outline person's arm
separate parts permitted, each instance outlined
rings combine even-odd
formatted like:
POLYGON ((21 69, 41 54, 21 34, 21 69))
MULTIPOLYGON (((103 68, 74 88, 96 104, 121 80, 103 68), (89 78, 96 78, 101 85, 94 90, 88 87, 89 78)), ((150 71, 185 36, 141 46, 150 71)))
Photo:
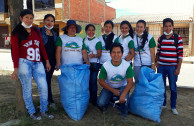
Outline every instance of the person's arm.
POLYGON ((155 47, 151 48, 150 47, 150 52, 152 64, 151 67, 155 72, 156 70, 156 68, 155 63, 156 65, 155 60, 155 47))
POLYGON ((55 53, 56 57, 56 70, 59 70, 59 66, 61 65, 61 59, 62 45, 62 41, 60 37, 58 37, 56 43, 56 55, 55 53))
POLYGON ((124 103, 125 101, 126 96, 132 87, 133 85, 133 76, 132 78, 128 78, 127 80, 127 84, 119 99, 120 104, 121 103, 124 103))
POLYGON ((83 40, 82 51, 82 53, 84 60, 86 63, 86 64, 90 65, 90 64, 89 60, 86 46, 83 40))
MULTIPOLYGON (((47 72, 49 72, 51 68, 47 54, 42 40, 42 38, 40 35, 40 48, 39 46, 41 56, 43 56, 43 57, 46 62, 46 68, 47 72)), ((41 36, 40 30, 39 33, 41 36)))
POLYGON ((11 35, 11 41, 12 55, 11 53, 13 62, 14 70, 12 74, 11 73, 11 78, 14 79, 16 79, 18 77, 18 73, 19 61, 19 50, 20 52, 19 48, 19 44, 18 35, 11 35))
POLYGON ((102 43, 100 42, 99 41, 96 45, 97 54, 93 54, 93 51, 91 55, 90 53, 90 58, 100 58, 101 57, 102 49, 102 43))
POLYGON ((177 53, 178 57, 178 61, 177 68, 174 73, 175 75, 179 75, 182 63, 183 53, 183 44, 182 37, 178 36, 178 45, 177 50, 178 48, 178 55, 177 53))
POLYGON ((155 59, 156 68, 157 67, 159 66, 158 60, 159 62, 159 58, 160 46, 159 42, 160 40, 160 36, 158 39, 157 47, 157 51, 155 59))
POLYGON ((154 38, 152 37, 149 42, 149 46, 151 58, 152 63, 151 68, 155 71, 156 71, 156 67, 155 64, 156 66, 155 59, 156 59, 155 56, 155 50, 156 44, 154 38))
POLYGON ((128 61, 132 60, 135 55, 134 45, 134 41, 132 39, 128 44, 129 52, 127 56, 125 58, 126 61, 128 61))
POLYGON ((105 82, 105 81, 107 77, 107 73, 104 67, 102 66, 100 71, 99 78, 99 84, 104 88, 108 90, 114 94, 114 95, 119 96, 120 96, 120 90, 115 89, 110 86, 109 85, 109 84, 105 82))
POLYGON ((121 103, 124 103, 125 101, 126 96, 132 87, 133 86, 133 82, 134 72, 132 68, 132 66, 129 66, 126 72, 127 84, 119 99, 120 104, 121 103))

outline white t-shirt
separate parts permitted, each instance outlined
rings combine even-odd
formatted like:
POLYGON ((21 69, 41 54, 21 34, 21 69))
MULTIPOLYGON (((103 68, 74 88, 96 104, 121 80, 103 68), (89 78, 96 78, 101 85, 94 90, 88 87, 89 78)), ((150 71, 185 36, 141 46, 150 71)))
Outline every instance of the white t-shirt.
POLYGON ((156 46, 154 38, 153 39, 152 35, 148 34, 148 39, 145 43, 145 45, 143 49, 137 49, 139 48, 137 47, 141 48, 139 47, 143 44, 142 43, 143 38, 139 37, 138 38, 136 33, 134 36, 134 41, 135 53, 134 62, 134 66, 141 66, 141 62, 143 66, 144 65, 151 66, 152 64, 150 52, 150 48, 154 47, 156 46), (140 58, 141 55, 141 60, 140 58))
POLYGON ((61 61, 61 65, 66 64, 70 64, 74 63, 79 64, 83 64, 82 49, 83 43, 83 39, 80 37, 79 36, 71 37, 65 34, 63 35, 60 36, 60 37, 62 41, 62 48, 61 61))
MULTIPOLYGON (((102 54, 100 58, 100 64, 102 64, 111 59, 110 54, 110 50, 106 50, 105 47, 105 43, 103 37, 103 35, 99 36, 99 39, 102 43, 102 54)), ((113 42, 114 43, 117 37, 117 35, 114 35, 113 42)))
MULTIPOLYGON (((119 43, 122 45, 124 53, 123 51, 123 57, 121 58, 125 59, 125 58, 128 54, 130 50, 130 48, 134 48, 134 43, 132 38, 130 37, 132 36, 128 36, 124 38, 123 39, 122 34, 119 38, 119 43)), ((133 61, 131 60, 127 62, 131 63, 133 61)))
MULTIPOLYGON (((127 84, 127 77, 130 76, 129 78, 133 77, 134 74, 132 68, 128 62, 122 59, 121 64, 118 66, 114 66, 111 61, 111 60, 108 61, 104 63, 102 67, 101 72, 106 72, 106 78, 105 82, 111 86, 113 88, 118 88, 124 86, 128 85, 127 84), (129 74, 128 76, 126 75, 129 74)), ((100 77, 104 76, 103 75, 103 73, 100 73, 100 77)))
POLYGON ((84 44, 85 44, 87 50, 88 56, 90 63, 99 63, 99 59, 97 58, 90 58, 89 55, 92 54, 93 51, 93 54, 97 54, 97 49, 101 49, 102 47, 101 48, 101 43, 99 39, 97 38, 96 37, 91 40, 87 39, 89 38, 87 36, 84 40, 84 44))

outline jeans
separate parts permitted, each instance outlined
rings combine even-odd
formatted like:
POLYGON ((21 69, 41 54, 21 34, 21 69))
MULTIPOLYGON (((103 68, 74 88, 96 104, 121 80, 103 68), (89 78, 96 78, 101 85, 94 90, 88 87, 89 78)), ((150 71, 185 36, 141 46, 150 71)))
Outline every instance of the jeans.
MULTIPOLYGON (((139 81, 139 77, 140 71, 143 66, 134 66, 134 68, 133 66, 134 72, 135 76, 134 74, 135 83, 136 85, 139 81)), ((152 66, 148 66, 146 67, 150 67, 152 66)))
MULTIPOLYGON (((177 75, 174 75, 174 71, 176 70, 177 66, 165 66, 159 65, 158 70, 157 68, 157 72, 162 74, 163 79, 164 83, 164 87, 166 87, 166 77, 168 77, 170 90, 171 92, 171 99, 170 97, 171 103, 171 109, 175 109, 176 108, 177 92, 177 86, 176 84, 178 77, 177 75)), ((163 106, 166 106, 166 91, 165 89, 164 97, 164 101, 163 106)))
POLYGON ((96 105, 97 99, 97 78, 99 70, 99 63, 91 63, 90 70, 90 76, 89 87, 90 95, 90 99, 94 105, 96 105))
POLYGON ((54 61, 50 61, 51 69, 49 72, 47 72, 46 67, 46 62, 43 62, 44 68, 45 68, 46 76, 47 83, 48 89, 48 103, 54 103, 54 101, 52 97, 51 83, 51 81, 55 68, 56 62, 54 61))
MULTIPOLYGON (((104 88, 103 88, 98 99, 97 103, 100 108, 102 107, 106 107, 107 109, 110 100, 113 96, 113 93, 108 90, 107 90, 104 88)), ((122 116, 127 116, 128 112, 128 101, 124 103, 121 103, 120 106, 120 112, 122 116)), ((121 91, 121 95, 123 91, 124 91, 125 87, 125 86, 123 86, 119 88, 116 88, 121 91)), ((126 99, 129 99, 129 92, 126 96, 126 99)))
POLYGON ((18 75, 22 85, 23 91, 23 96, 26 107, 28 110, 28 112, 30 115, 36 112, 33 102, 32 95, 32 76, 33 78, 37 84, 39 90, 40 98, 40 112, 44 112, 47 111, 48 99, 48 91, 46 79, 46 76, 43 64, 41 63, 43 62, 34 62, 21 58, 20 57, 19 62, 18 75))

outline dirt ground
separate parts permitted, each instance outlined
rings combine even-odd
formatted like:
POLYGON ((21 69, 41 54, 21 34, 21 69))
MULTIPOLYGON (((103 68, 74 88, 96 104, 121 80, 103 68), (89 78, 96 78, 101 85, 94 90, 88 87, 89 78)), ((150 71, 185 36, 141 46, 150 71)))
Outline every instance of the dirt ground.
MULTIPOLYGON (((170 110, 169 96, 170 96, 169 90, 167 87, 167 92, 168 100, 167 109, 163 110, 161 116, 161 123, 157 123, 129 113, 128 116, 128 121, 125 122, 121 121, 121 117, 118 110, 110 106, 107 113, 103 114, 99 111, 97 107, 90 104, 82 120, 77 122, 70 119, 64 110, 60 102, 60 94, 58 85, 57 80, 57 76, 54 76, 52 82, 52 86, 54 98, 57 106, 57 111, 50 110, 53 115, 54 113, 55 119, 51 120, 44 119, 40 121, 32 121, 27 113, 16 113, 15 108, 15 88, 14 81, 10 79, 10 71, 0 71, 0 126, 1 124, 11 120, 18 119, 22 121, 14 126, 194 126, 194 89, 178 88, 178 92, 177 109, 179 111, 179 115, 173 115, 170 110)), ((38 91, 35 83, 33 83, 33 97, 35 106, 39 105, 38 91)), ((99 90, 100 92, 100 87, 99 90)))

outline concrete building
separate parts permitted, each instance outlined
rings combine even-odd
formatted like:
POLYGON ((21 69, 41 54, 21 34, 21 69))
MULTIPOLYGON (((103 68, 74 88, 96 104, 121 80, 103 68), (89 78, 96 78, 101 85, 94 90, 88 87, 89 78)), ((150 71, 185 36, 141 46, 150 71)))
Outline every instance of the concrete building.
POLYGON ((184 56, 193 56, 194 54, 194 13, 184 13, 174 14, 171 13, 167 14, 150 14, 138 15, 134 15, 122 16, 113 20, 114 24, 115 22, 114 32, 115 34, 120 35, 120 23, 124 20, 128 20, 131 24, 134 29, 135 29, 136 25, 136 22, 141 19, 145 20, 147 23, 146 30, 147 28, 148 33, 152 34, 156 42, 157 42, 158 37, 163 34, 163 24, 162 22, 164 18, 172 18, 174 21, 174 32, 178 34, 180 34, 183 39, 184 47, 184 56))
MULTIPOLYGON (((106 4, 105 0, 23 0, 24 5, 24 9, 29 8, 27 9, 31 9, 34 13, 34 21, 33 26, 42 27, 43 25, 43 21, 44 15, 48 14, 49 13, 54 15, 56 19, 56 23, 55 24, 54 29, 59 35, 63 34, 62 28, 66 25, 67 20, 72 19, 76 20, 78 24, 82 25, 82 29, 83 29, 79 35, 79 36, 84 37, 85 35, 85 30, 84 32, 85 26, 89 23, 93 23, 96 27, 96 36, 99 36, 101 33, 101 26, 100 24, 106 20, 110 19, 111 20, 115 18, 116 18, 116 11, 115 9, 108 6, 106 4)), ((10 24, 10 20, 8 12, 8 0, 0 0, 0 48, 4 47, 4 43, 5 39, 6 36, 10 36, 11 31, 10 24)))

